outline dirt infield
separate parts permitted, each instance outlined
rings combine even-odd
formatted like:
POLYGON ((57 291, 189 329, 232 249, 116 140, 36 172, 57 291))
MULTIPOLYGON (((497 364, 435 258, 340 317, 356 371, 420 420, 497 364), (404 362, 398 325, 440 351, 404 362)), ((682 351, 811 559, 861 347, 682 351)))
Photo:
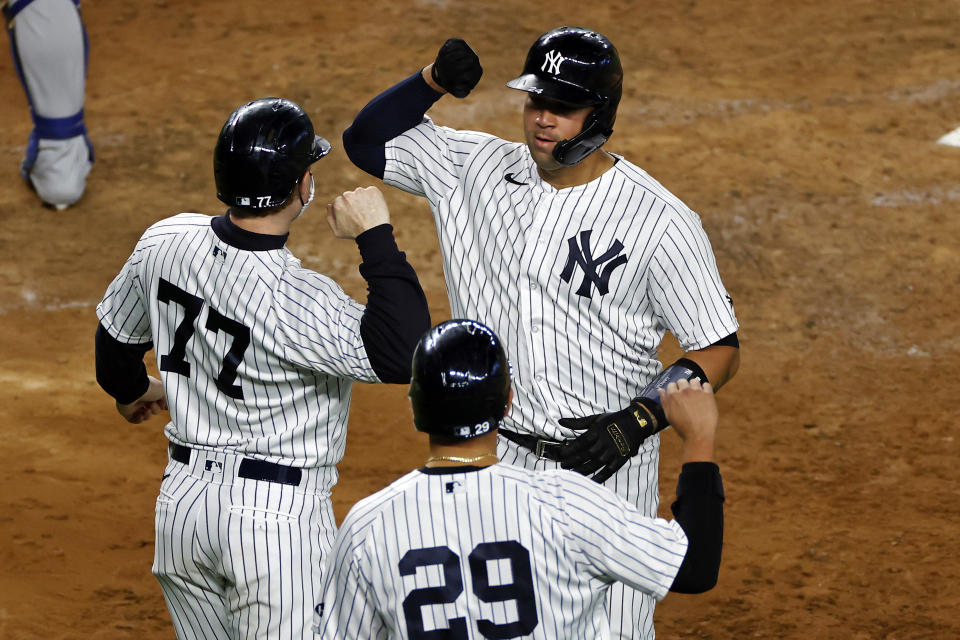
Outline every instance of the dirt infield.
MULTIPOLYGON (((98 157, 83 201, 64 213, 42 209, 16 173, 31 123, 8 53, 0 56, 0 280, 0 638, 170 638, 174 634, 157 584, 150 574, 154 501, 165 458, 161 421, 128 426, 93 380, 94 306, 147 225, 180 211, 222 212, 213 189, 211 154, 219 127, 232 109, 249 98, 282 94, 306 106, 320 132, 336 143, 357 109, 378 91, 429 63, 444 38, 458 34, 476 47, 486 70, 480 87, 464 102, 445 97, 431 113, 439 123, 520 139, 519 97, 502 85, 519 71, 527 47, 540 32, 565 23, 596 27, 618 46, 626 70, 625 93, 609 148, 639 164, 701 214, 741 323, 742 369, 720 396, 723 424, 719 456, 727 490, 726 542, 720 583, 709 595, 668 597, 655 614, 659 638, 960 638, 960 562, 953 546, 960 537, 960 436, 956 433, 960 264, 960 150, 933 143, 960 124, 960 17, 953 2, 872 0, 788 2, 548 2, 431 0, 355 3, 85 0, 84 9, 92 47, 86 114, 98 157)), ((404 388, 357 386, 347 450, 334 498, 339 519, 355 501, 422 462, 425 446, 412 429, 404 388)), ((372 184, 338 148, 317 167, 318 206, 294 226, 289 246, 310 267, 335 277, 356 298, 366 296, 353 243, 331 238, 321 204, 357 184, 372 184)), ((432 218, 424 201, 388 190, 399 243, 421 275, 436 321, 449 316, 432 218)), ((665 515, 677 472, 677 441, 666 435, 661 473, 665 515)))

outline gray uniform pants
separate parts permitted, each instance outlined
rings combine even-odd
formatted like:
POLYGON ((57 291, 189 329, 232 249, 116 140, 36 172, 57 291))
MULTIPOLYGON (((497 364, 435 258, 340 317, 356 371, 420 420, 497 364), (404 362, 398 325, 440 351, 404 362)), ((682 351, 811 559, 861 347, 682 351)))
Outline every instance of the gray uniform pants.
POLYGON ((86 37, 78 5, 72 0, 20 0, 11 3, 5 10, 15 63, 29 102, 34 123, 22 169, 24 178, 28 180, 43 201, 49 204, 63 206, 74 204, 82 196, 93 160, 93 151, 86 134, 83 115, 86 65, 86 37))

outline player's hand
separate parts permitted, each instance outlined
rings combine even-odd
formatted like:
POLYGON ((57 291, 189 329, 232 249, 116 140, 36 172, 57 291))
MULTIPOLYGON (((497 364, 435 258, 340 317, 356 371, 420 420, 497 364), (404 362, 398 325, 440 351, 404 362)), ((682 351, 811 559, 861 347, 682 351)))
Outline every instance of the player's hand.
POLYGON ((335 236, 339 238, 352 239, 372 228, 390 222, 389 211, 383 195, 379 189, 373 186, 368 186, 345 192, 327 205, 328 215, 328 221, 335 236))
POLYGON ((436 60, 430 67, 430 77, 439 88, 458 98, 466 97, 479 81, 483 71, 478 56, 464 40, 459 38, 451 38, 446 41, 439 50, 436 60))
POLYGON ((561 468, 575 470, 584 475, 592 475, 592 479, 599 483, 603 483, 625 464, 629 458, 637 454, 642 441, 655 433, 654 425, 643 407, 631 403, 631 406, 617 412, 593 415, 581 418, 560 418, 560 426, 578 430, 585 429, 584 433, 563 445, 560 455, 561 468))
POLYGON ((129 404, 116 404, 118 412, 130 423, 137 424, 150 419, 152 416, 168 409, 161 381, 150 375, 148 389, 140 398, 129 404))
POLYGON ((664 389, 659 390, 661 404, 670 423, 679 436, 684 440, 683 462, 702 461, 713 461, 715 437, 718 423, 718 409, 713 390, 709 382, 701 384, 698 378, 671 383, 664 389))

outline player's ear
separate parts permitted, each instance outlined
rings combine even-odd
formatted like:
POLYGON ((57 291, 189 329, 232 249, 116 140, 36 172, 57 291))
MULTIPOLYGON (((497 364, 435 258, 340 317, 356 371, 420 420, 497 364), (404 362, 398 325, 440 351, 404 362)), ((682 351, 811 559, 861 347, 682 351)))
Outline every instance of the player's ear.
POLYGON ((508 414, 512 403, 513 397, 513 391, 511 385, 509 392, 508 398, 504 412, 504 418, 508 414))
POLYGON ((298 181, 297 185, 302 201, 309 197, 310 185, 310 170, 309 168, 304 171, 304 173, 298 181))

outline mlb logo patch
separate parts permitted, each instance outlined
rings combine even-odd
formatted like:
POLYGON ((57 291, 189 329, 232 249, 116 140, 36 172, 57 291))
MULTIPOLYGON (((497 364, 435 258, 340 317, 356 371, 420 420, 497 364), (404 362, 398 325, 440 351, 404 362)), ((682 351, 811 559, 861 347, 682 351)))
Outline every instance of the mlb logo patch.
POLYGON ((251 202, 250 198, 246 197, 238 197, 238 205, 243 206, 249 206, 251 202))
POLYGON ((208 459, 205 462, 205 471, 211 471, 215 473, 221 473, 223 468, 222 463, 216 460, 208 459))

